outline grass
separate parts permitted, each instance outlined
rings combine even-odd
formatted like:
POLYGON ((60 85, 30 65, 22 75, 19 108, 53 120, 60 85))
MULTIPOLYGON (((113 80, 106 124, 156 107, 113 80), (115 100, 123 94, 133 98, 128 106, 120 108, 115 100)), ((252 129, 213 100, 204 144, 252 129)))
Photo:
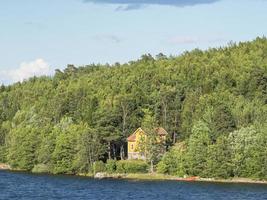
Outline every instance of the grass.
POLYGON ((172 180, 176 178, 173 176, 161 174, 155 173, 139 173, 135 174, 131 173, 130 174, 126 174, 125 177, 127 179, 145 180, 172 180))

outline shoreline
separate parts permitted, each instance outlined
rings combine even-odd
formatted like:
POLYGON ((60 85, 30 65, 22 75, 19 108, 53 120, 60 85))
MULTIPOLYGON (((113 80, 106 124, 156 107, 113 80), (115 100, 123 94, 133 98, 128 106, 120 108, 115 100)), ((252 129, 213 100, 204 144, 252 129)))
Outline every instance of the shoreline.
POLYGON ((11 170, 11 169, 10 165, 2 163, 0 163, 0 170, 11 170))
MULTIPOLYGON (((104 173, 100 172, 95 174, 74 174, 71 176, 76 176, 92 178, 97 179, 117 179, 139 181, 167 181, 188 182, 193 182, 220 183, 227 183, 258 184, 266 184, 267 186, 267 180, 260 180, 248 178, 239 178, 223 179, 195 177, 191 177, 183 178, 175 176, 163 174, 153 173, 154 174, 148 173, 127 173, 129 174, 111 173, 113 174, 102 172, 104 173)), ((15 172, 21 171, 22 172, 27 172, 25 171, 12 169, 9 164, 0 163, 0 170, 15 172)), ((41 174, 47 174, 52 175, 54 174, 48 173, 38 173, 41 174)), ((33 174, 39 174, 37 173, 29 172, 33 174)), ((68 175, 66 174, 61 174, 64 175, 68 175)))
MULTIPOLYGON (((217 183, 234 183, 253 184, 266 184, 267 186, 267 181, 261 180, 254 180, 250 178, 241 178, 223 179, 209 178, 193 177, 183 178, 175 176, 153 173, 155 174, 148 174, 150 173, 144 174, 113 174, 103 173, 103 176, 100 177, 88 176, 97 179, 122 179, 131 180, 142 181, 140 180, 149 181, 169 181, 188 182, 198 182, 217 183)), ((80 175, 83 176, 85 175, 80 175)))
POLYGON ((210 180, 206 178, 200 178, 199 182, 203 182, 218 183, 234 183, 239 184, 237 183, 241 184, 239 183, 246 184, 263 184, 267 185, 267 181, 263 180, 255 180, 248 178, 240 178, 224 179, 212 179, 210 180))

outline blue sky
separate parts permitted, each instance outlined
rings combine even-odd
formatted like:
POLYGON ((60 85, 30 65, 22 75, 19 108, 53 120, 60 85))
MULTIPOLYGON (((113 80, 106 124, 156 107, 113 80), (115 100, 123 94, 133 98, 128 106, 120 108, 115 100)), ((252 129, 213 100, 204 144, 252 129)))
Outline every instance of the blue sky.
POLYGON ((0 83, 6 84, 22 80, 34 75, 52 74, 55 68, 63 69, 68 64, 82 65, 93 63, 104 63, 125 62, 139 58, 142 54, 149 53, 153 55, 162 52, 167 55, 178 55, 184 51, 196 48, 206 49, 210 47, 224 46, 230 41, 244 41, 251 40, 258 36, 267 35, 267 0, 22 0, 0 1, 0 24, 1 28, 0 35, 0 83))

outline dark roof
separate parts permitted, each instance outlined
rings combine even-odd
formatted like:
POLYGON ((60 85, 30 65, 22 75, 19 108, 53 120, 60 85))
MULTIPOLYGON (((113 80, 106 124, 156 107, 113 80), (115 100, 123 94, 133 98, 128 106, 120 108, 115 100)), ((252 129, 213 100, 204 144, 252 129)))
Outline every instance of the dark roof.
POLYGON ((136 139, 136 133, 139 131, 143 131, 144 132, 141 128, 140 126, 136 131, 127 138, 127 141, 134 142, 136 139))
POLYGON ((160 127, 158 128, 155 129, 155 130, 160 136, 164 136, 168 134, 166 130, 164 128, 160 127))
POLYGON ((136 136, 137 135, 134 134, 130 135, 127 139, 127 141, 134 142, 136 140, 136 136))

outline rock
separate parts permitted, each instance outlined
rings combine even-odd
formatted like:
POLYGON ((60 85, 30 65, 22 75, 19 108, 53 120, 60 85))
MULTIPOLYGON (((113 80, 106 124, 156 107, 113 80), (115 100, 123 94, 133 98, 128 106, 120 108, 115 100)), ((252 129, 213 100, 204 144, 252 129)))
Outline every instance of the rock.
POLYGON ((8 164, 4 164, 0 163, 0 170, 10 170, 11 168, 8 164))
POLYGON ((111 174, 104 172, 99 172, 95 174, 94 177, 96 179, 103 179, 107 178, 114 179, 119 179, 126 178, 126 174, 111 174))
POLYGON ((94 177, 94 178, 99 179, 103 179, 108 177, 107 173, 101 172, 99 172, 95 174, 94 177))

